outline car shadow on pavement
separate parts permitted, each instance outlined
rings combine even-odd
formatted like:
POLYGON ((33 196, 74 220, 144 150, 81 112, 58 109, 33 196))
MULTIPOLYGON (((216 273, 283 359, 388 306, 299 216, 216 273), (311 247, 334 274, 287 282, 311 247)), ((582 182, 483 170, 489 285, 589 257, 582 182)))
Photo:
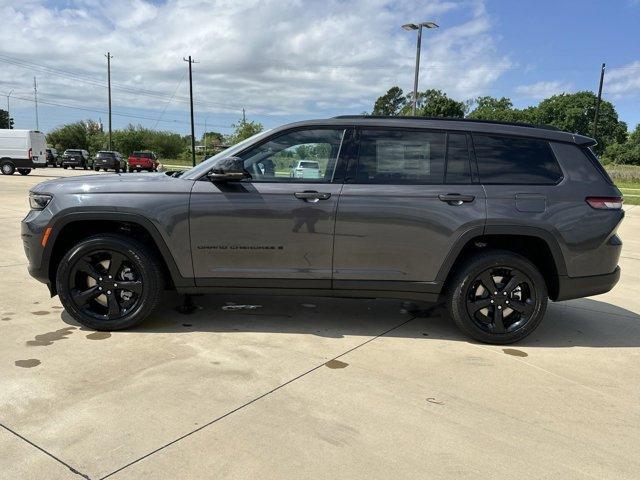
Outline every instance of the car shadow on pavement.
MULTIPOLYGON (((226 333, 235 332, 307 334, 330 338, 342 338, 348 336, 375 336, 385 332, 385 336, 392 337, 434 339, 477 343, 459 332, 443 308, 437 308, 425 315, 402 312, 400 300, 247 295, 210 295, 194 297, 195 311, 190 314, 179 313, 177 309, 183 299, 173 292, 167 292, 157 311, 140 326, 126 332, 131 333, 170 333, 203 332, 226 333)), ((640 347, 640 314, 597 300, 583 299, 569 302, 550 303, 544 320, 534 333, 516 344, 521 347, 545 347, 552 348, 585 347, 607 348, 614 347, 640 347)), ((65 310, 61 315, 64 322, 87 331, 93 331, 79 325, 65 310)))

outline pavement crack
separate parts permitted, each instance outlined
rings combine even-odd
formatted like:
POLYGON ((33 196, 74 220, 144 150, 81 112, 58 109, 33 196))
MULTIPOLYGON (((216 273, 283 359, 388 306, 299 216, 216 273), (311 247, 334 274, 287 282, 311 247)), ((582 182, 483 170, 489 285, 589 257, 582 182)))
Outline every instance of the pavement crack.
POLYGON ((407 324, 418 317, 413 316, 408 319, 353 347, 327 361, 323 362, 264 393, 225 413, 191 431, 159 447, 115 470, 100 478, 100 480, 103 480, 159 452, 184 439, 243 409, 249 406, 296 381, 324 367, 330 361, 336 360, 401 327, 407 324))
POLYGON ((89 476, 79 471, 67 463, 51 453, 46 450, 10 428, 0 422, 0 427, 4 428, 7 431, 29 444, 56 461, 68 468, 72 473, 88 480, 91 480, 89 476))

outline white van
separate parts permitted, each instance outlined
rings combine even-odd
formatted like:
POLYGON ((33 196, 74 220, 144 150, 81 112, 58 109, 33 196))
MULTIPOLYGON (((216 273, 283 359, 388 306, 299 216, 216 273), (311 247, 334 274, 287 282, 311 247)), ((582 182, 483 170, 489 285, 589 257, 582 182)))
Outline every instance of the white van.
POLYGON ((23 175, 27 175, 34 168, 47 167, 46 144, 46 139, 44 134, 38 131, 28 130, 0 129, 0 171, 5 175, 12 175, 16 170, 23 175))

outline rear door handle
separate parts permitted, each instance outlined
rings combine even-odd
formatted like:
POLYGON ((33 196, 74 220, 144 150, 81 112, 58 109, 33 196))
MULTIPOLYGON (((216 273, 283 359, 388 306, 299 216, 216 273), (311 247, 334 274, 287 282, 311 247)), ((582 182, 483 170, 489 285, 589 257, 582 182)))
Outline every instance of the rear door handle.
POLYGON ((326 200, 331 197, 331 193, 324 192, 310 191, 305 191, 301 192, 295 192, 294 195, 297 198, 309 202, 314 203, 320 200, 326 200))
POLYGON ((449 194, 442 194, 438 195, 438 199, 451 205, 461 205, 464 203, 474 202, 475 196, 473 195, 464 195, 456 193, 449 194))

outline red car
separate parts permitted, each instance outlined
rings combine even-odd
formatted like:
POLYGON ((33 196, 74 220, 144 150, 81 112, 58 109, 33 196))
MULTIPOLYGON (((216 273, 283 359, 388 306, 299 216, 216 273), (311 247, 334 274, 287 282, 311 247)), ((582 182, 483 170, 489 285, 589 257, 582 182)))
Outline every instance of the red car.
POLYGON ((129 172, 137 171, 139 172, 143 170, 152 171, 157 171, 159 163, 156 156, 154 152, 148 151, 135 151, 129 156, 128 160, 129 168, 129 172))

